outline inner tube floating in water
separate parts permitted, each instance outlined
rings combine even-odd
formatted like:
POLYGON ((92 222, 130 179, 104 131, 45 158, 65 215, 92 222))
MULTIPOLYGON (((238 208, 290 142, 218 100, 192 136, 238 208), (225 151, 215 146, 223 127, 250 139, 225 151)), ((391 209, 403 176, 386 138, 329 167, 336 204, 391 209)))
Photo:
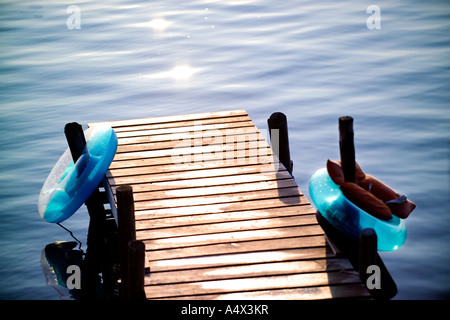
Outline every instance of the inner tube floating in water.
POLYGON ((117 148, 117 138, 113 129, 108 126, 100 125, 88 129, 84 132, 87 144, 78 160, 74 164, 72 158, 69 148, 65 151, 53 168, 45 182, 41 190, 38 203, 38 210, 41 217, 48 222, 53 223, 59 223, 71 217, 82 205, 89 197, 101 182, 111 163, 115 155, 117 148))
MULTIPOLYGON (((407 216, 415 208, 415 204, 407 200, 405 196, 401 196, 394 192, 396 198, 388 201, 392 203, 385 204, 386 208, 382 207, 374 210, 370 207, 366 208, 370 213, 364 210, 354 203, 357 197, 353 197, 353 202, 348 199, 344 194, 342 185, 336 184, 330 176, 329 171, 332 172, 334 178, 339 182, 339 178, 333 171, 334 166, 330 162, 326 163, 328 168, 323 168, 314 173, 309 182, 309 190, 312 201, 318 210, 328 222, 347 236, 354 239, 358 239, 362 231, 366 228, 370 228, 374 229, 377 235, 379 251, 392 251, 398 249, 405 243, 407 234, 405 223, 398 215, 407 216), (387 208, 389 211, 381 212, 387 208), (398 209, 392 211, 390 208, 398 209)), ((378 187, 382 186, 377 180, 370 176, 367 177, 357 165, 356 175, 357 181, 366 182, 366 178, 378 187)), ((359 194, 362 198, 370 199, 369 196, 363 192, 359 194)), ((384 203, 374 196, 375 200, 384 203)), ((389 195, 388 189, 384 190, 389 195)), ((361 187, 362 191, 368 191, 366 190, 361 187)), ((389 197, 394 196, 392 193, 389 197)), ((355 186, 359 187, 356 183, 355 186)))

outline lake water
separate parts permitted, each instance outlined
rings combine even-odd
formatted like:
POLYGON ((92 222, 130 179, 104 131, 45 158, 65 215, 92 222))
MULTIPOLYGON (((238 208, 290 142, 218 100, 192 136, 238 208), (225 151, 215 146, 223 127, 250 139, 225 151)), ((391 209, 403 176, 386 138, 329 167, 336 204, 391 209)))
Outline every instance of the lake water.
MULTIPOLYGON (((349 115, 354 118, 356 156, 363 169, 379 178, 410 198, 419 206, 406 221, 408 236, 406 244, 396 252, 380 253, 398 286, 397 299, 450 299, 450 214, 449 209, 450 174, 450 3, 446 1, 267 1, 263 0, 131 1, 4 1, 0 2, 0 256, 0 299, 59 299, 67 296, 47 284, 41 265, 41 253, 46 245, 58 240, 67 241, 73 240, 66 231, 41 219, 37 211, 37 199, 44 180, 66 146, 63 130, 65 123, 76 121, 84 125, 88 122, 236 109, 246 109, 258 127, 264 129, 271 112, 280 111, 287 114, 295 179, 305 194, 309 178, 315 170, 324 166, 327 158, 339 159, 337 123, 340 116, 349 115), (379 6, 380 15, 366 9, 371 5, 379 6)), ((64 223, 85 246, 88 221, 87 209, 83 208, 64 223)))

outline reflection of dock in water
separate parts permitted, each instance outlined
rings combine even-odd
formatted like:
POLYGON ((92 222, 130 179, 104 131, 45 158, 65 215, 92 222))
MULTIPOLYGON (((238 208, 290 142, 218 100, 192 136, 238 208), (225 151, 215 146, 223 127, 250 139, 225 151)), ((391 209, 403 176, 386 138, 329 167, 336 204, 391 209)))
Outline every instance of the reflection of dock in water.
POLYGON ((59 299, 64 300, 81 298, 81 290, 75 289, 69 289, 67 286, 67 282, 69 275, 67 272, 69 265, 81 266, 82 260, 82 250, 73 250, 76 246, 78 242, 55 242, 49 244, 42 250, 41 257, 41 264, 47 285, 53 287, 58 293, 59 299))

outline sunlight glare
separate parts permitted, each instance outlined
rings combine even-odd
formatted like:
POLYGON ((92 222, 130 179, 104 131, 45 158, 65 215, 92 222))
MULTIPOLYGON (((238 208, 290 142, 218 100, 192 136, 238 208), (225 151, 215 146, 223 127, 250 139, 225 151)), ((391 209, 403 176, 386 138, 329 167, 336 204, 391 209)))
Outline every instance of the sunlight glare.
POLYGON ((163 18, 156 18, 150 21, 150 27, 154 29, 155 31, 159 31, 160 32, 165 30, 171 23, 166 20, 163 18))
POLYGON ((176 65, 171 71, 171 76, 176 80, 187 80, 193 75, 194 71, 189 65, 176 65))

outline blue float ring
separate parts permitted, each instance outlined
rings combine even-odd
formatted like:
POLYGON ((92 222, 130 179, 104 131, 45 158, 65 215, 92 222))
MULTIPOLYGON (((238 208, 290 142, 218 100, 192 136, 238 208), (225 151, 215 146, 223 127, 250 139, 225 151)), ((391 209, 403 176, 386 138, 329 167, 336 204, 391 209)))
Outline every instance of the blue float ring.
POLYGON ((53 223, 58 223, 64 221, 75 213, 89 197, 102 181, 115 155, 117 148, 117 138, 113 129, 107 126, 102 125, 90 128, 85 131, 85 135, 87 144, 80 158, 74 163, 69 149, 66 150, 55 165, 45 182, 41 190, 38 203, 38 211, 42 218, 48 222, 53 223))
POLYGON ((362 231, 366 228, 370 228, 374 229, 377 235, 379 251, 393 251, 399 248, 405 243, 407 234, 406 226, 404 220, 398 217, 393 215, 392 219, 387 221, 379 219, 362 210, 345 197, 338 185, 333 182, 328 173, 326 168, 322 168, 313 174, 309 183, 309 192, 313 202, 317 209, 328 222, 347 236, 354 239, 358 239, 362 231))

